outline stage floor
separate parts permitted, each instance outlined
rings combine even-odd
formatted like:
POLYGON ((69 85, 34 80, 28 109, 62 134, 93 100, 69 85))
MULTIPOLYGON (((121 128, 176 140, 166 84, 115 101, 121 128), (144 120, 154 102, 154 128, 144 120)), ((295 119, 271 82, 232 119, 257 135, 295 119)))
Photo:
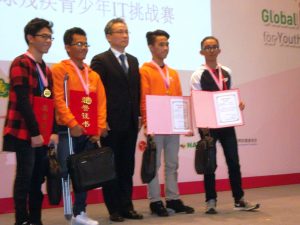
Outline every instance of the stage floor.
MULTIPOLYGON (((291 185, 262 188, 249 189, 245 190, 245 194, 246 199, 252 202, 259 202, 261 206, 260 210, 256 212, 239 212, 233 210, 233 201, 231 196, 231 192, 219 192, 218 197, 218 204, 217 208, 219 213, 215 215, 208 215, 204 214, 204 194, 185 195, 181 197, 184 203, 195 208, 195 214, 175 214, 169 217, 161 218, 154 216, 149 213, 149 204, 148 200, 135 200, 134 203, 136 210, 144 215, 144 219, 139 221, 127 220, 122 223, 114 223, 109 221, 107 212, 104 203, 98 204, 88 205, 87 212, 90 217, 99 221, 100 225, 116 224, 125 225, 187 225, 191 224, 228 225, 300 225, 300 184, 295 185, 291 185)), ((44 225, 67 225, 71 223, 64 219, 62 207, 53 209, 47 209, 43 210, 43 221, 44 225)), ((14 222, 14 214, 2 214, 0 217, 0 225, 12 225, 14 222)))

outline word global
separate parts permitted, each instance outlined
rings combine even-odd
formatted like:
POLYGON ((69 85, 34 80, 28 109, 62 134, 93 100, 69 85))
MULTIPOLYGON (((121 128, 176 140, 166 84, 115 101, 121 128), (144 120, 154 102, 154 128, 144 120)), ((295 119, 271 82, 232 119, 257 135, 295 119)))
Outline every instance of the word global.
POLYGON ((293 27, 297 27, 299 24, 299 15, 296 13, 288 14, 282 11, 281 11, 278 13, 277 13, 272 10, 263 9, 261 13, 262 19, 263 22, 267 24, 277 25, 284 26, 293 27))

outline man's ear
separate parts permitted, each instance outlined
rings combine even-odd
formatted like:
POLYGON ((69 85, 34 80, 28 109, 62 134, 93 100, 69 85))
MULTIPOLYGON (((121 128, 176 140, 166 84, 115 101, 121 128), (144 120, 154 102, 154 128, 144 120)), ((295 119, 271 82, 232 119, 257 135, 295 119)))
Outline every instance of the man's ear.
POLYGON ((153 52, 153 46, 152 45, 148 45, 148 49, 149 47, 150 52, 153 52))
POLYGON ((30 34, 27 34, 26 37, 28 41, 29 44, 32 43, 32 38, 33 40, 34 36, 30 34))
POLYGON ((65 45, 65 49, 68 54, 69 52, 70 46, 69 45, 65 45))
POLYGON ((202 49, 199 51, 200 55, 204 55, 204 51, 202 49))
POLYGON ((106 38, 109 43, 111 42, 111 37, 110 39, 111 35, 112 34, 106 34, 106 38))

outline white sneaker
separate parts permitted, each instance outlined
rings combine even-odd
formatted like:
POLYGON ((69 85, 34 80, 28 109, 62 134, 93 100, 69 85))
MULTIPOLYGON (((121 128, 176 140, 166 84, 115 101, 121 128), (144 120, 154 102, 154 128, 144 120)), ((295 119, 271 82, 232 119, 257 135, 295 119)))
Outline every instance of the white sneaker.
POLYGON ((234 204, 234 210, 243 211, 251 211, 259 209, 260 205, 261 204, 256 203, 254 204, 247 201, 242 198, 239 201, 234 204))
POLYGON ((217 214, 216 207, 216 200, 214 199, 210 199, 210 200, 206 202, 206 209, 205 213, 208 214, 217 214))
POLYGON ((99 225, 98 221, 92 219, 88 217, 86 213, 85 212, 81 212, 80 214, 75 217, 72 217, 71 224, 74 225, 99 225))

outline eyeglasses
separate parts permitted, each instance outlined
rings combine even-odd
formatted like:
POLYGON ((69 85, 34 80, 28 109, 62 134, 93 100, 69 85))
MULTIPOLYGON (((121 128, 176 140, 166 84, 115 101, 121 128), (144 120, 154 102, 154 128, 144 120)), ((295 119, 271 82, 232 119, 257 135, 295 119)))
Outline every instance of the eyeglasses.
POLYGON ((218 45, 214 45, 212 46, 205 46, 203 49, 203 50, 208 51, 214 51, 219 49, 219 46, 218 45))
POLYGON ((110 34, 116 33, 119 34, 127 34, 127 36, 130 32, 127 30, 118 30, 116 31, 111 31, 110 34))
POLYGON ((87 48, 91 46, 86 42, 78 42, 76 43, 70 44, 70 46, 76 46, 80 48, 86 47, 87 48))
POLYGON ((54 39, 51 35, 45 34, 35 34, 37 35, 33 35, 36 36, 40 37, 44 40, 47 41, 48 40, 53 41, 54 39))

